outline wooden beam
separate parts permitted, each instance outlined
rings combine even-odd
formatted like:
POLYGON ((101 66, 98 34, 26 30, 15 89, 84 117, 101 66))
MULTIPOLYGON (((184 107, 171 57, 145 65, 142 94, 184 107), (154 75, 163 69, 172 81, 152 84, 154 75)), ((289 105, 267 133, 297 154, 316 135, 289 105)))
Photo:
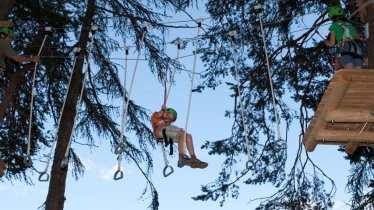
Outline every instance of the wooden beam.
POLYGON ((374 132, 364 131, 360 134, 359 135, 359 131, 338 130, 327 130, 323 129, 319 131, 319 133, 314 138, 318 141, 326 141, 324 142, 333 141, 347 142, 358 143, 366 143, 364 142, 370 143, 374 143, 374 132))
POLYGON ((318 119, 311 133, 307 137, 304 141, 305 149, 310 152, 311 152, 315 149, 316 145, 315 138, 318 133, 319 128, 320 129, 324 129, 325 121, 325 115, 327 111, 336 109, 340 102, 344 96, 348 88, 352 81, 352 77, 346 72, 342 71, 338 71, 334 76, 336 79, 336 81, 329 95, 326 103, 322 110, 318 119))
POLYGON ((7 21, 0 21, 0 28, 7 27, 13 27, 14 25, 13 21, 9 20, 7 21))
POLYGON ((328 110, 325 116, 325 121, 328 122, 374 122, 374 115, 373 111, 365 110, 328 110))
POLYGON ((353 154, 357 149, 359 145, 357 144, 349 143, 345 145, 345 151, 350 154, 353 154))

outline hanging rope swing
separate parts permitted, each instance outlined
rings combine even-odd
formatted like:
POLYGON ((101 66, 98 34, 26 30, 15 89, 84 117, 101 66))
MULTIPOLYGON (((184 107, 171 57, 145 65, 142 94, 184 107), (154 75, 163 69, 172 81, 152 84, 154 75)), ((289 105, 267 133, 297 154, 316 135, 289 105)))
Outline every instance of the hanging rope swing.
POLYGON ((278 112, 277 111, 275 97, 273 85, 271 72, 270 65, 267 48, 265 37, 262 20, 262 15, 261 10, 262 6, 260 3, 253 8, 257 11, 259 11, 258 14, 259 19, 260 23, 261 33, 262 39, 264 46, 265 56, 266 58, 267 70, 269 82, 270 83, 271 93, 273 105, 274 113, 276 124, 277 141, 274 142, 282 142, 284 141, 281 136, 280 132, 280 128, 278 116, 278 112))
POLYGON ((49 174, 47 173, 50 163, 52 156, 53 150, 57 141, 59 129, 62 117, 62 114, 65 106, 69 88, 70 88, 71 80, 72 82, 73 71, 75 67, 78 56, 81 50, 81 48, 75 47, 73 50, 75 57, 73 63, 73 65, 70 72, 70 76, 68 84, 66 93, 64 97, 63 105, 60 111, 60 115, 58 120, 57 125, 56 131, 54 136, 52 145, 51 146, 50 153, 49 151, 47 162, 44 171, 40 173, 38 180, 42 182, 45 182, 49 180, 49 174))
MULTIPOLYGON (((177 68, 176 64, 179 59, 179 57, 182 41, 179 39, 178 38, 175 42, 175 43, 177 47, 177 54, 176 61, 173 67, 174 68, 173 71, 170 81, 168 89, 166 88, 167 84, 166 85, 167 75, 168 68, 166 68, 164 82, 164 106, 166 107, 168 99, 170 95, 172 85, 174 82, 175 75, 177 68)), ((169 165, 169 162, 168 162, 165 149, 161 143, 161 148, 163 153, 163 157, 165 165, 163 172, 164 177, 166 177, 172 174, 174 171, 173 167, 169 165), (167 170, 170 169, 170 170, 168 173, 167 170)))
POLYGON ((237 57, 235 47, 235 36, 237 32, 235 31, 230 31, 229 34, 230 35, 232 40, 231 43, 231 47, 233 55, 233 59, 235 72, 237 84, 237 90, 239 98, 239 102, 241 113, 243 132, 243 136, 245 137, 246 143, 247 157, 248 159, 246 163, 246 168, 249 170, 256 170, 256 166, 254 161, 253 160, 251 155, 250 144, 245 119, 243 102, 241 94, 240 81, 237 65, 237 57))
MULTIPOLYGON (((26 156, 24 157, 24 161, 25 165, 29 167, 32 166, 31 152, 31 132, 32 128, 33 112, 34 93, 35 91, 35 80, 37 71, 38 63, 36 62, 34 66, 33 74, 31 98, 30 106, 29 121, 28 135, 27 150, 26 156)), ((41 45, 37 56, 40 56, 46 40, 52 30, 52 28, 50 27, 45 27, 45 34, 41 45)))
POLYGON ((69 162, 69 158, 68 158, 72 140, 73 134, 76 127, 77 117, 79 113, 80 108, 83 94, 85 86, 84 84, 88 74, 90 63, 90 57, 92 52, 93 46, 93 42, 95 41, 96 33, 98 29, 98 27, 97 26, 93 26, 91 27, 92 39, 90 43, 89 52, 87 56, 87 63, 85 72, 83 78, 81 91, 76 106, 76 110, 77 110, 74 118, 74 122, 72 130, 70 136, 68 146, 67 146, 65 154, 60 166, 62 169, 66 167, 68 167, 67 166, 69 162))
POLYGON ((197 57, 199 45, 199 38, 200 40, 199 33, 202 26, 203 19, 201 19, 201 18, 196 20, 198 27, 197 34, 195 40, 195 48, 194 55, 193 68, 191 77, 191 81, 189 95, 189 99, 187 113, 185 125, 184 139, 184 153, 187 153, 185 152, 186 146, 186 140, 188 123, 189 119, 190 109, 192 97, 192 92, 194 83, 194 79, 196 68, 197 57))
MULTIPOLYGON (((128 46, 126 47, 125 48, 125 61, 124 80, 123 92, 122 103, 122 107, 125 107, 126 99, 125 100, 126 91, 127 77, 128 63, 128 59, 129 51, 130 47, 128 46)), ((121 156, 118 156, 118 168, 114 175, 114 180, 118 180, 123 178, 123 171, 121 171, 122 154, 121 156)), ((120 139, 122 139, 124 135, 124 112, 125 110, 123 108, 122 113, 121 127, 120 134, 120 139)))
MULTIPOLYGON (((114 175, 114 180, 118 180, 123 178, 123 171, 121 171, 121 165, 123 152, 125 151, 125 147, 123 138, 124 134, 124 130, 126 126, 127 115, 128 111, 129 102, 131 98, 132 89, 137 69, 141 53, 141 50, 147 30, 148 23, 143 23, 142 26, 143 27, 142 36, 139 45, 137 57, 132 78, 130 85, 130 87, 125 106, 123 108, 122 121, 120 138, 117 142, 117 145, 115 149, 114 153, 118 155, 117 159, 118 161, 118 168, 114 175)), ((125 101, 125 94, 123 94, 123 101, 125 101)))

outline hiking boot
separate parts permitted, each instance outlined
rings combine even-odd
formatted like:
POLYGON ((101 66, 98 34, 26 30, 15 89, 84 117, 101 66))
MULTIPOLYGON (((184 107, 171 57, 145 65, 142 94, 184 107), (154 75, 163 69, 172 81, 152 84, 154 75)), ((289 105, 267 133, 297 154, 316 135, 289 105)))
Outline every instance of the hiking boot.
POLYGON ((202 169, 207 167, 208 165, 208 163, 201 161, 200 160, 196 158, 197 159, 192 159, 189 161, 191 169, 192 168, 198 168, 202 169))
POLYGON ((186 155, 183 156, 183 157, 178 160, 178 162, 177 166, 180 168, 184 167, 186 165, 190 165, 190 159, 191 161, 190 157, 189 157, 186 155))

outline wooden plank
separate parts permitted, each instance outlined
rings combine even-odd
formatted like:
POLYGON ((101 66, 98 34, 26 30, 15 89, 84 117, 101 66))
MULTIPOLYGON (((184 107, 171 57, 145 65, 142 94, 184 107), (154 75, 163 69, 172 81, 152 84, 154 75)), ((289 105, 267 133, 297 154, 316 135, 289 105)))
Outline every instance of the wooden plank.
POLYGON ((326 113, 325 120, 327 122, 332 122, 330 121, 339 122, 374 122, 374 113, 373 111, 363 110, 351 110, 353 109, 348 110, 344 109, 345 110, 331 110, 326 113))
POLYGON ((364 131, 363 131, 360 135, 358 131, 335 130, 329 130, 321 129, 315 137, 316 140, 323 140, 326 142, 332 141, 332 142, 336 141, 351 142, 369 142, 374 143, 374 132, 364 131))

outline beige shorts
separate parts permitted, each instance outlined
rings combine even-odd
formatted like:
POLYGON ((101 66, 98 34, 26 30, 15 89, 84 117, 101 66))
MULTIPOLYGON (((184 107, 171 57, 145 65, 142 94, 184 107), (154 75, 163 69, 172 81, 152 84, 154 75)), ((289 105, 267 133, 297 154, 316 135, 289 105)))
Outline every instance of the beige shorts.
MULTIPOLYGON (((166 135, 168 138, 172 138, 174 143, 178 143, 177 133, 180 131, 182 131, 184 130, 176 126, 172 125, 169 125, 164 128, 165 130, 166 135)), ((158 141, 164 141, 163 136, 163 129, 161 130, 157 133, 157 137, 161 140, 158 141)))

